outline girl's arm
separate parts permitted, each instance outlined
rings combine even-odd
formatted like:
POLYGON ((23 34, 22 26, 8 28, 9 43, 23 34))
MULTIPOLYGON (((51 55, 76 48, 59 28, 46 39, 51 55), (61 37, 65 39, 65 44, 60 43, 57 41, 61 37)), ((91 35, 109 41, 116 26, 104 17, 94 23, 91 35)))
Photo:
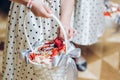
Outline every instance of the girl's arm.
POLYGON ((61 0, 61 14, 60 18, 63 23, 64 24, 68 24, 69 26, 71 18, 73 12, 75 1, 76 0, 61 0))
MULTIPOLYGON (((76 32, 73 28, 72 29, 70 25, 71 19, 71 17, 73 12, 75 1, 76 0, 61 0, 61 12, 60 19, 65 28, 68 38, 69 39, 74 36, 75 36, 76 32)), ((60 36, 63 37, 62 32, 61 30, 60 32, 60 36)))

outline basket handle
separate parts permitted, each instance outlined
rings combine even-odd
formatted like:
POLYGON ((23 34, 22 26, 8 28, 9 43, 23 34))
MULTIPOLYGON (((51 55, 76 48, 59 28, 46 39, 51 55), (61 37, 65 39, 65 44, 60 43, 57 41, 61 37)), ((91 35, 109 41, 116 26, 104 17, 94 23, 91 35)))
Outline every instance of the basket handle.
MULTIPOLYGON (((64 28, 60 20, 53 14, 51 14, 52 18, 55 19, 55 20, 59 25, 63 33, 65 42, 66 50, 66 54, 67 52, 68 48, 67 50, 68 46, 68 41, 66 33, 64 28)), ((31 44, 30 43, 29 38, 27 36, 27 32, 25 28, 26 16, 25 14, 24 25, 24 30, 27 42, 28 42, 28 47, 29 45, 30 51, 31 49, 33 53, 34 51, 34 49, 33 49, 31 44)))

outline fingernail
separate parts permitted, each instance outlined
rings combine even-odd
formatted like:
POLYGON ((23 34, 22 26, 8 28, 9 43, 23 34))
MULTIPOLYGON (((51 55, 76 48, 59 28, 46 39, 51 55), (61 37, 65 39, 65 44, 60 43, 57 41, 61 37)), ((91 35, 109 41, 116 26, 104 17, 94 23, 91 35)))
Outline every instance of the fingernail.
POLYGON ((49 10, 50 15, 52 12, 52 10, 49 10))

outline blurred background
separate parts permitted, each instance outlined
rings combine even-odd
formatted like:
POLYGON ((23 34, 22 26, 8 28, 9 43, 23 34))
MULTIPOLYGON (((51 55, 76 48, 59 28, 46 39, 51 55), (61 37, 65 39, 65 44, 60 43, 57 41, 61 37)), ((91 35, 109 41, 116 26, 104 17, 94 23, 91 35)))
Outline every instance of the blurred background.
MULTIPOLYGON (((83 72, 79 72, 79 77, 78 75, 79 80, 120 80, 120 26, 110 19, 108 18, 106 18, 106 25, 104 26, 108 26, 105 31, 103 35, 103 36, 100 37, 98 42, 95 44, 90 46, 84 47, 83 47, 82 51, 83 55, 86 59, 88 64, 87 70, 83 72)), ((2 74, 2 58, 4 47, 5 36, 6 30, 7 20, 7 16, 9 9, 10 2, 7 0, 1 0, 0 3, 0 74, 2 74)), ((114 1, 120 4, 120 0, 112 0, 114 1)), ((1 80, 1 76, 0 78, 1 80)))

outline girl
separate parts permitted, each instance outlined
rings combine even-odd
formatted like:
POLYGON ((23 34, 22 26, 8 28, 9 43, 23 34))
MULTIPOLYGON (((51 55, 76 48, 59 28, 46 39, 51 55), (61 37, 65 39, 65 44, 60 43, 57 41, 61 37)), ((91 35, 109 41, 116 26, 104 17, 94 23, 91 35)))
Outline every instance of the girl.
POLYGON ((26 18, 26 22, 27 32, 28 33, 27 37, 29 38, 31 46, 36 41, 40 41, 44 40, 53 39, 57 36, 57 30, 58 26, 56 22, 51 17, 51 13, 53 13, 58 17, 59 17, 61 21, 65 27, 64 27, 67 33, 67 37, 70 38, 74 36, 75 34, 75 30, 70 27, 70 21, 74 5, 75 1, 73 0, 61 0, 63 1, 57 0, 51 0, 51 4, 49 4, 50 2, 50 0, 43 0, 45 1, 39 0, 10 0, 12 1, 9 14, 9 18, 7 30, 7 39, 5 47, 5 49, 3 57, 3 75, 2 80, 36 80, 32 65, 28 64, 27 64, 21 60, 20 61, 19 53, 20 51, 25 49, 27 48, 29 49, 26 39, 23 26, 24 26, 24 19, 26 11, 26 6, 30 8, 31 8, 31 12, 28 13, 26 18), (29 6, 26 5, 29 3, 29 6), (46 18, 50 18, 51 19, 46 19, 46 18), (31 4, 32 6, 32 7, 30 6, 31 4))

